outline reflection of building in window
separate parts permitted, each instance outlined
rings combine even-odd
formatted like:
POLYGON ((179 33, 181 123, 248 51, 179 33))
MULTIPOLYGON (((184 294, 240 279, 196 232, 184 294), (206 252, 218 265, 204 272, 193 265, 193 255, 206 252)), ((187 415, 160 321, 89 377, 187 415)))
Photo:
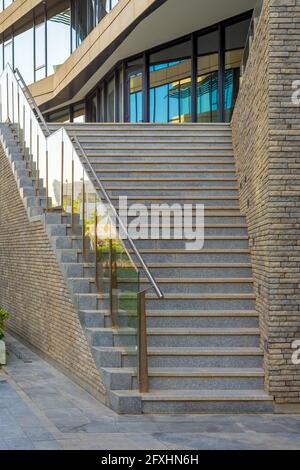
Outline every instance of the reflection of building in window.
POLYGON ((54 73, 61 64, 67 59, 70 54, 70 35, 71 13, 69 8, 65 10, 54 14, 48 19, 47 24, 47 46, 48 68, 48 74, 54 73))
POLYGON ((179 60, 150 66, 150 122, 169 122, 178 123, 191 121, 191 59, 186 60, 179 60))

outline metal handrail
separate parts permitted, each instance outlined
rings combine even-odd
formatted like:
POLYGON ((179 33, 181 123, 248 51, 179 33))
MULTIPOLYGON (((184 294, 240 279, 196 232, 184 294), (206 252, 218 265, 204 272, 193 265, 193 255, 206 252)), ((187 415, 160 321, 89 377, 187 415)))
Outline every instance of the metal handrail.
MULTIPOLYGON (((71 141, 73 140, 79 148, 83 158, 84 158, 85 162, 88 167, 90 172, 95 180, 99 186, 101 192, 109 205, 112 212, 126 236, 131 247, 138 259, 146 275, 157 295, 159 299, 163 299, 164 295, 156 282, 147 265, 143 259, 140 253, 129 234, 124 224, 112 202, 109 196, 91 164, 85 152, 76 136, 72 136, 71 141)), ((96 187, 96 191, 98 191, 96 187)))
MULTIPOLYGON (((137 339, 138 356, 137 367, 137 373, 139 389, 140 393, 147 393, 149 389, 148 358, 147 347, 147 328, 146 305, 146 292, 153 288, 158 298, 163 300, 164 296, 127 230, 103 185, 99 179, 84 150, 77 137, 78 136, 70 136, 66 131, 65 126, 61 126, 57 131, 61 131, 69 140, 71 145, 80 161, 83 168, 88 167, 89 179, 94 187, 95 192, 99 195, 100 200, 104 197, 108 205, 109 210, 119 225, 119 230, 122 229, 128 241, 151 285, 137 292, 138 314, 137 339)), ((35 119, 44 137, 46 145, 46 176, 48 171, 48 138, 50 141, 53 135, 29 90, 19 70, 12 71, 11 65, 7 64, 10 71, 28 104, 35 119)), ((140 269, 127 251, 125 244, 123 242, 123 246, 138 275, 138 285, 140 288, 140 269)), ((30 151, 31 153, 32 135, 32 120, 30 115, 30 151)), ((114 323, 114 307, 112 303, 111 310, 112 320, 114 323)), ((4 71, 6 73, 7 93, 7 101, 8 99, 8 73, 4 71)), ((115 276, 112 271, 111 276, 111 282, 116 281, 112 276, 115 276)), ((62 143, 62 162, 63 160, 64 145, 62 143)), ((113 301, 114 292, 110 294, 111 301, 113 301)), ((8 117, 8 122, 10 122, 9 112, 7 107, 8 117)), ((14 123, 14 111, 12 111, 12 119, 14 123)), ((25 134, 25 122, 23 122, 24 129, 25 134)), ((14 99, 12 95, 12 103, 14 103, 14 99)), ((18 107, 19 105, 19 94, 18 96, 18 107)), ((26 144, 24 139, 24 150, 26 144)), ((63 194, 63 188, 60 193, 63 194)), ((97 264, 97 255, 95 259, 97 264)), ((111 286, 113 291, 113 283, 111 286)))
MULTIPOLYGON (((123 222, 113 204, 108 194, 89 161, 87 156, 78 139, 76 136, 73 136, 70 138, 71 142, 75 142, 81 153, 90 172, 97 183, 99 187, 102 194, 109 205, 110 209, 117 220, 121 228, 125 234, 131 247, 138 259, 146 276, 150 282, 156 294, 159 299, 165 298, 162 292, 137 248, 129 234, 123 222)), ((43 116, 21 74, 17 67, 14 71, 11 69, 14 74, 17 75, 22 84, 23 87, 30 98, 31 103, 28 103, 33 107, 46 131, 47 137, 51 136, 51 132, 43 116)), ((138 271, 136 264, 132 259, 132 261, 138 271)), ((57 130, 65 129, 63 126, 57 130)), ((98 192, 97 188, 94 189, 98 192)), ((9 63, 8 66, 11 68, 9 63)))
MULTIPOLYGON (((14 71, 11 69, 14 74, 17 75, 22 84, 23 87, 26 91, 30 98, 31 104, 38 117, 42 123, 42 124, 45 128, 47 136, 50 136, 51 134, 50 130, 39 108, 36 103, 36 102, 29 89, 18 68, 15 68, 14 71)), ((9 63, 8 66, 11 68, 9 63)))

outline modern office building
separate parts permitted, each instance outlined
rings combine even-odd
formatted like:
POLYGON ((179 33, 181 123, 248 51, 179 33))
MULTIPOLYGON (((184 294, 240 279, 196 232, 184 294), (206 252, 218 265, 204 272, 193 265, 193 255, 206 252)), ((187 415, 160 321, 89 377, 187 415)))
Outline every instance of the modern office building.
POLYGON ((0 201, 0 305, 10 312, 9 330, 44 354, 90 392, 120 413, 183 412, 251 412, 296 410, 300 403, 300 371, 296 353, 300 343, 300 222, 299 185, 300 163, 300 112, 292 97, 299 76, 300 10, 296 0, 97 0, 0 0, 0 86, 1 110, 0 201), (173 236, 146 237, 136 240, 121 235, 123 221, 118 206, 120 196, 126 196, 129 204, 155 205, 159 214, 175 204, 169 217, 173 236), (191 250, 177 232, 181 204, 189 204, 189 225, 197 224, 195 204, 204 204, 204 246, 191 250), (115 216, 115 223, 104 214, 105 210, 115 216))

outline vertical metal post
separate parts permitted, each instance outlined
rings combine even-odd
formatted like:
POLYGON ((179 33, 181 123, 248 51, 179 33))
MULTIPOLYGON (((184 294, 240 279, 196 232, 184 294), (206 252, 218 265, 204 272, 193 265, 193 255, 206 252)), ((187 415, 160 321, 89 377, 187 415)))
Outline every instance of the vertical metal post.
POLYGON ((117 287, 117 269, 113 241, 110 237, 109 242, 109 286, 110 308, 110 312, 112 324, 113 328, 117 326, 117 311, 116 307, 117 307, 116 303, 117 287))
POLYGON ((48 152, 47 141, 46 144, 46 210, 49 210, 49 185, 48 164, 48 152))
POLYGON ((72 157, 72 162, 71 179, 71 220, 72 232, 74 229, 74 164, 73 155, 72 157))
POLYGON ((63 211, 64 207, 64 144, 63 137, 62 135, 61 148, 61 208, 63 211))
POLYGON ((149 390, 148 360, 147 335, 146 312, 146 291, 138 292, 138 357, 138 369, 137 373, 138 377, 138 384, 140 393, 147 393, 149 390))
POLYGON ((149 109, 149 95, 150 91, 149 68, 149 57, 147 53, 144 53, 143 58, 143 62, 142 83, 142 87, 143 109, 143 122, 149 122, 149 118, 150 114, 149 109))
POLYGON ((219 33, 219 59, 218 86, 218 90, 219 112, 219 118, 220 122, 224 122, 225 117, 224 114, 224 96, 225 74, 225 32, 224 25, 220 24, 218 29, 219 33))
POLYGON ((14 125, 15 120, 14 122, 14 87, 13 80, 11 84, 12 86, 12 91, 11 89, 12 95, 12 122, 14 125))
POLYGON ((39 179, 39 160, 40 156, 39 151, 39 136, 38 132, 36 137, 37 139, 36 143, 37 147, 37 159, 36 174, 39 179))
POLYGON ((2 88, 2 84, 0 84, 0 121, 3 122, 2 104, 3 103, 2 88))
POLYGON ((82 179, 82 251, 83 261, 86 262, 86 255, 85 236, 85 187, 84 176, 82 179))
POLYGON ((23 144, 24 160, 25 158, 26 141, 26 129, 25 112, 25 106, 23 103, 23 144))
POLYGON ((99 287, 98 268, 98 233, 97 235, 98 221, 97 202, 97 198, 95 194, 95 205, 94 224, 94 237, 95 261, 95 280, 96 290, 99 291, 99 287))
POLYGON ((17 109, 18 117, 17 116, 18 123, 18 136, 19 144, 21 144, 21 130, 20 113, 20 99, 19 88, 18 86, 17 99, 17 109))
POLYGON ((30 169, 32 175, 33 171, 33 161, 32 144, 32 113, 30 110, 30 134, 29 138, 30 142, 29 144, 30 158, 30 164, 31 168, 30 169))
POLYGON ((197 122, 197 87, 198 67, 198 62, 197 55, 198 43, 197 45, 198 40, 197 36, 193 33, 191 37, 192 49, 192 59, 191 82, 191 121, 193 122, 197 122))
POLYGON ((7 104, 7 119, 9 119, 9 90, 8 77, 8 73, 6 73, 6 86, 7 100, 6 98, 7 104))

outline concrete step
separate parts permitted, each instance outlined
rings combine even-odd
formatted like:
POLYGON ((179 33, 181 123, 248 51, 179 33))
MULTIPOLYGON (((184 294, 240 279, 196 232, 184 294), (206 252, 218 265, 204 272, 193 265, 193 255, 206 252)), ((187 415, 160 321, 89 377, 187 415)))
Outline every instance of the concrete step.
POLYGON ((260 389, 258 390, 212 390, 208 391, 196 390, 180 390, 152 391, 146 394, 140 394, 136 391, 120 390, 111 392, 110 397, 111 407, 117 412, 121 414, 132 413, 138 413, 151 414, 156 413, 197 414, 206 413, 225 414, 269 413, 274 412, 274 406, 272 398, 265 392, 260 389))
MULTIPOLYGON (((196 348, 188 347, 184 348, 176 347, 165 347, 157 348, 148 348, 148 363, 149 367, 170 368, 174 368, 175 370, 179 367, 210 368, 262 368, 263 354, 259 348, 206 348, 196 348)), ((120 348, 122 358, 121 363, 122 367, 136 367, 137 363, 137 350, 133 348, 131 349, 120 348)), ((105 353, 106 351, 101 351, 100 347, 98 353, 101 362, 101 352, 105 353)))
POLYGON ((81 293, 86 294, 95 294, 96 292, 96 285, 95 281, 91 278, 69 278, 68 281, 69 288, 71 289, 72 293, 81 294, 81 293))
POLYGON ((222 142, 221 140, 198 142, 195 143, 191 142, 183 142, 185 143, 170 141, 166 143, 165 142, 153 141, 149 142, 139 141, 132 142, 124 140, 124 142, 111 140, 112 141, 104 142, 99 138, 94 137, 92 138, 88 138, 80 139, 80 142, 85 151, 88 155, 92 152, 100 155, 104 155, 110 152, 122 152, 123 157, 128 153, 126 152, 133 150, 135 154, 139 150, 142 156, 146 151, 153 155, 154 150, 158 155, 164 152, 168 154, 174 152, 175 155, 180 152, 189 155, 190 152, 204 151, 209 153, 212 152, 228 154, 229 150, 233 155, 233 147, 232 142, 222 142))
MULTIPOLYGON (((148 374, 150 390, 214 390, 218 389, 225 390, 247 390, 263 388, 264 372, 262 368, 213 368, 174 367, 170 368, 149 368, 148 374)), ((137 389, 138 387, 136 372, 136 368, 101 368, 101 377, 109 390, 119 390, 124 388, 137 389)))
MULTIPOLYGON (((200 279, 186 278, 176 279, 178 278, 166 279, 157 277, 156 280, 165 294, 222 294, 236 294, 253 293, 253 281, 251 278, 238 280, 240 279, 225 278, 219 279, 200 279)), ((118 288, 125 291, 133 289, 136 282, 136 280, 119 279, 118 284, 118 288)), ((150 287, 149 281, 142 278, 140 282, 140 291, 150 287)))
MULTIPOLYGON (((190 293, 183 293, 166 293, 162 302, 155 295, 149 294, 147 296, 147 308, 153 310, 189 309, 212 310, 253 310, 255 307, 255 295, 251 293, 190 293)), ((127 298, 128 302, 130 301, 129 296, 123 293, 123 302, 127 298)))
MULTIPOLYGON (((249 243, 248 237, 225 237, 214 237, 204 236, 204 249, 248 249, 249 243)), ((183 235, 183 239, 178 240, 174 238, 174 233, 172 230, 170 239, 160 240, 153 240, 149 239, 141 240, 136 240, 136 245, 139 250, 144 249, 165 249, 169 248, 176 249, 180 249, 185 248, 186 243, 187 239, 183 235)), ((162 231, 158 232, 162 234, 162 231)))
MULTIPOLYGON (((186 251, 186 249, 161 249, 157 250, 147 249, 142 249, 140 252, 146 263, 158 263, 156 262, 165 263, 182 263, 187 262, 193 265, 193 263, 235 263, 233 262, 242 263, 250 263, 250 253, 248 249, 233 249, 229 250, 223 249, 207 249, 186 251)), ((136 259, 135 255, 130 251, 134 260, 136 259)))
MULTIPOLYGON (((224 143, 232 145, 232 139, 230 134, 219 135, 216 133, 211 133, 207 135, 201 135, 188 134, 177 136, 171 134, 165 133, 158 136, 155 133, 142 135, 133 132, 124 136, 122 133, 111 133, 107 136, 101 135, 99 136, 97 132, 92 133, 88 132, 80 134, 80 142, 83 147, 89 143, 98 143, 105 146, 116 145, 126 146, 128 144, 136 144, 137 146, 145 144, 157 145, 162 146, 179 145, 194 146, 198 149, 198 144, 208 144, 217 146, 224 143)), ((73 131, 72 135, 74 135, 73 131)))
POLYGON ((148 178, 140 178, 134 177, 130 178, 114 177, 116 178, 102 177, 99 172, 99 177, 101 181, 108 190, 110 190, 127 187, 128 188, 143 189, 155 187, 165 189, 170 188, 179 189, 188 187, 190 188, 202 189, 220 187, 238 189, 237 182, 237 178, 233 177, 226 177, 222 178, 218 177, 212 178, 195 178, 191 177, 184 179, 180 178, 176 179, 176 186, 174 183, 174 179, 170 178, 154 178, 156 177, 148 178))
POLYGON ((74 300, 76 307, 80 310, 99 310, 107 308, 109 303, 108 295, 104 294, 96 293, 75 293, 74 296, 74 300))
MULTIPOLYGON (((148 328, 148 346, 151 347, 231 347, 259 347, 259 328, 224 328, 220 329, 216 328, 199 329, 193 328, 148 328)), ((125 338, 122 337, 119 345, 124 345, 125 338)))
MULTIPOLYGON (((239 210, 239 200, 238 196, 197 196, 187 193, 186 195, 170 196, 160 196, 156 195, 144 196, 135 196, 127 195, 127 201, 128 206, 138 204, 142 204, 146 207, 146 211, 151 211, 151 213, 155 212, 156 207, 152 207, 155 205, 161 207, 162 204, 167 205, 169 212, 172 211, 171 206, 176 204, 182 214, 187 212, 189 208, 184 208, 184 204, 192 205, 195 209, 197 204, 207 209, 212 208, 217 209, 222 211, 225 207, 228 210, 239 210)), ((120 201, 119 196, 110 196, 112 203, 118 208, 120 201)), ((133 213, 136 219, 136 209, 133 213)), ((140 209, 138 209, 137 215, 140 215, 140 209)), ((126 196, 123 192, 120 196, 126 196)))
MULTIPOLYGON (((176 155, 169 159, 171 161, 160 162, 152 162, 151 160, 137 161, 133 161, 131 158, 131 151, 127 159, 116 158, 119 156, 114 154, 115 160, 98 158, 95 161, 90 154, 88 157, 96 172, 98 173, 102 173, 106 170, 116 171, 121 172, 121 170, 134 173, 152 171, 169 171, 173 169, 175 173, 173 160, 176 155)), ((179 162, 176 162, 176 172, 181 171, 189 171, 207 173, 235 173, 235 166, 233 161, 227 163, 223 161, 216 163, 212 162, 209 158, 204 161, 191 161, 184 156, 178 154, 179 162)), ((139 156, 139 152, 135 155, 139 156)))
POLYGON ((149 263, 148 266, 155 277, 163 276, 174 277, 196 277, 201 279, 208 277, 252 277, 252 267, 251 263, 193 263, 193 265, 182 263, 157 263, 149 263))
MULTIPOLYGON (((253 347, 258 348, 260 344, 258 328, 224 328, 220 329, 216 328, 199 329, 193 328, 150 328, 147 330, 148 336, 148 347, 191 347, 202 348, 223 347, 227 348, 246 347, 253 347)), ((136 346, 136 328, 96 328, 88 327, 86 331, 93 346, 104 346, 131 347, 136 346)))
MULTIPOLYGON (((147 310, 147 326, 150 328, 205 328, 258 328, 258 319, 257 315, 251 315, 251 311, 246 310, 243 312, 237 311, 216 311, 211 314, 211 311, 194 311, 175 309, 170 311, 166 310, 151 311, 147 310)), ((118 327, 126 327, 133 326, 134 322, 137 323, 137 311, 118 311, 118 327)), ((108 313, 104 313, 105 326, 111 327, 111 318, 108 313)), ((93 324, 86 326, 98 326, 93 324)), ((95 318, 99 315, 95 313, 95 318)))
POLYGON ((194 168, 192 166, 185 166, 180 168, 172 166, 162 168, 161 166, 145 168, 146 167, 132 168, 124 164, 124 168, 116 168, 118 165, 113 165, 109 168, 103 165, 101 171, 97 172, 99 178, 101 179, 102 175, 113 179, 121 177, 126 178, 140 178, 142 179, 154 177, 158 175, 166 175, 176 180, 179 175, 183 178, 193 175, 196 179, 200 177, 210 179, 214 178, 215 176, 219 178, 234 177, 235 175, 235 170, 230 168, 222 169, 202 168, 200 171, 198 165, 194 168))
POLYGON ((207 187, 209 188, 192 187, 164 188, 163 186, 159 187, 140 188, 134 187, 124 187, 120 186, 119 188, 106 187, 106 189, 112 198, 117 198, 122 195, 127 196, 129 200, 135 197, 148 199, 147 198, 157 199, 161 196, 160 200, 164 200, 166 196, 177 199, 182 200, 188 199, 192 200, 193 199, 197 200, 201 197, 205 198, 214 196, 223 199, 230 196, 238 200, 238 188, 234 187, 233 188, 223 187, 207 187))
POLYGON ((81 323, 84 327, 88 327, 95 328, 95 327, 102 328, 105 326, 105 315, 109 315, 109 310, 80 310, 79 314, 81 323))
MULTIPOLYGON (((197 123, 167 124, 159 123, 161 124, 151 123, 116 123, 68 123, 63 125, 69 132, 76 132, 76 135, 80 135, 82 132, 91 132, 96 131, 98 136, 101 131, 106 135, 110 132, 114 133, 119 132, 123 134, 135 132, 141 133, 142 132, 153 132, 156 136, 161 132, 167 132, 169 136, 173 132, 176 136, 180 131, 183 135, 187 133, 192 132, 198 135, 202 132, 206 134, 211 131, 226 132, 231 136, 231 131, 230 124, 224 123, 197 123)), ((50 123, 49 125, 53 132, 62 126, 62 123, 50 123)))

